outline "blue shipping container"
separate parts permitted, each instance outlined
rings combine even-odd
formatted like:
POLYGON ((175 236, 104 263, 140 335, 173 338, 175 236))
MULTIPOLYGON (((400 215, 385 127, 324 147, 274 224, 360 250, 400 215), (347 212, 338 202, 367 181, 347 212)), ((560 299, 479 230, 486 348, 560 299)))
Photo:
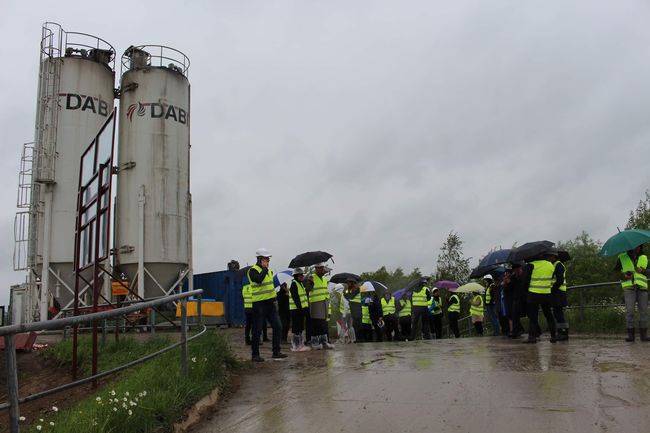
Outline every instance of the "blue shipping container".
POLYGON ((193 282, 194 289, 203 289, 203 293, 202 297, 206 299, 213 299, 219 302, 224 302, 224 307, 226 322, 231 326, 241 326, 245 324, 244 307, 242 293, 242 277, 237 271, 219 271, 199 274, 195 274, 193 282))

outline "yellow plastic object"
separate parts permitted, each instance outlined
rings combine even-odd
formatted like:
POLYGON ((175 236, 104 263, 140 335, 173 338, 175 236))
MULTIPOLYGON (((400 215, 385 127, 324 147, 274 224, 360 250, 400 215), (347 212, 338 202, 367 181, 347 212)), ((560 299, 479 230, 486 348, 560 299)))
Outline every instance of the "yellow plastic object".
MULTIPOLYGON (((205 316, 216 316, 214 317, 224 316, 224 302, 208 301, 202 301, 202 315, 205 316)), ((187 301, 187 317, 198 317, 198 301, 187 301)), ((176 317, 181 317, 181 307, 179 302, 176 307, 176 317)))

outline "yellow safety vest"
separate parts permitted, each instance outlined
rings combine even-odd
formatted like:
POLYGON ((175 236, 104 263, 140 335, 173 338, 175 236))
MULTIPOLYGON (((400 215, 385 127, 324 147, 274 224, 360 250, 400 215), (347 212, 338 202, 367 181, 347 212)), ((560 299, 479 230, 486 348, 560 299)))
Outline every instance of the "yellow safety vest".
MULTIPOLYGON (((308 308, 308 299, 304 285, 299 280, 294 280, 297 286, 297 290, 301 307, 302 308, 308 308)), ((297 304, 296 306, 290 292, 289 301, 290 311, 298 309, 297 304)))
POLYGON ((441 299, 437 301, 436 300, 432 295, 430 307, 432 307, 431 314, 434 315, 438 315, 442 314, 442 301, 441 299))
POLYGON ((329 298, 328 283, 327 279, 324 275, 321 279, 317 274, 313 274, 312 277, 314 284, 309 294, 309 302, 316 302, 323 301, 329 298))
POLYGON ((273 277, 273 273, 269 270, 261 284, 256 283, 251 280, 250 275, 250 270, 254 269, 261 273, 263 269, 257 265, 250 267, 248 274, 248 278, 251 283, 251 297, 252 303, 258 302, 270 299, 276 298, 276 293, 274 288, 273 277))
POLYGON ((395 312, 395 300, 392 296, 387 302, 383 296, 381 300, 382 311, 382 315, 387 315, 396 313, 395 312))
POLYGON ((626 252, 619 254, 618 258, 621 264, 621 272, 624 273, 631 272, 633 275, 633 279, 625 280, 621 280, 621 285, 623 289, 632 289, 635 284, 641 289, 648 289, 647 277, 642 273, 636 272, 636 268, 639 267, 646 270, 648 263, 647 255, 641 255, 637 260, 636 266, 627 253, 626 252))
POLYGON ((369 312, 369 309, 367 305, 362 305, 362 324, 366 324, 370 325, 372 324, 369 312))
POLYGON ((562 263, 562 262, 558 260, 554 264, 555 270, 561 263, 563 267, 562 275, 563 279, 563 283, 559 288, 558 290, 565 292, 567 291, 566 274, 566 268, 562 263))
POLYGON ((398 315, 401 319, 401 317, 406 317, 411 316, 411 310, 412 308, 411 301, 407 299, 403 299, 398 301, 401 303, 399 304, 403 306, 401 310, 399 311, 398 315))
POLYGON ((470 314, 473 316, 478 316, 483 317, 484 313, 483 299, 481 295, 477 294, 473 299, 470 308, 470 314), (479 305, 475 305, 473 304, 477 302, 475 301, 479 301, 479 305))
POLYGON ((532 293, 541 294, 550 294, 552 285, 554 280, 553 276, 555 268, 553 264, 546 260, 536 260, 531 262, 533 269, 529 286, 528 291, 532 293))
POLYGON ((420 307, 427 307, 428 305, 427 296, 426 298, 427 288, 423 286, 419 292, 413 291, 411 301, 412 299, 412 303, 413 307, 419 306, 420 307))
POLYGON ((252 307, 251 289, 251 285, 250 283, 245 285, 242 288, 242 294, 244 302, 244 308, 247 309, 251 309, 252 307))
POLYGON ((454 294, 450 296, 450 301, 455 298, 456 302, 457 303, 453 304, 450 303, 448 308, 448 312, 452 313, 455 312, 460 313, 460 301, 459 297, 455 294, 454 294))
POLYGON ((491 304, 492 298, 492 293, 493 284, 489 284, 486 289, 485 296, 485 303, 489 305, 491 304))

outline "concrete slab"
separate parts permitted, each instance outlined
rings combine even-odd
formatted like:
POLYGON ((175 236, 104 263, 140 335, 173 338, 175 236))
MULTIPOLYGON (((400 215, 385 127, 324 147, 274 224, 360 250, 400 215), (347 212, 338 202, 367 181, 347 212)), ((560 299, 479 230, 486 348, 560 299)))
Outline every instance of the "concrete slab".
POLYGON ((316 433, 347 432, 527 432, 647 432, 650 419, 650 344, 630 344, 615 340, 575 339, 568 343, 526 345, 497 337, 467 339, 389 343, 374 343, 340 346, 336 350, 291 354, 288 360, 280 362, 268 360, 242 373, 239 390, 228 400, 221 403, 217 412, 190 431, 196 433, 221 432, 301 432, 316 433))

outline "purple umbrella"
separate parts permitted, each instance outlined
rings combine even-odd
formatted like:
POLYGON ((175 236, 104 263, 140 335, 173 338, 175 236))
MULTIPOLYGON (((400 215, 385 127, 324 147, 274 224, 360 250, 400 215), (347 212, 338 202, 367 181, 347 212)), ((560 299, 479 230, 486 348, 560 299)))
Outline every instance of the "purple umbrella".
POLYGON ((443 289, 455 289, 459 287, 460 285, 454 281, 442 280, 441 281, 437 281, 434 285, 436 287, 443 289))
POLYGON ((393 293, 393 297, 397 300, 401 299, 402 297, 406 295, 406 288, 403 288, 393 293))

